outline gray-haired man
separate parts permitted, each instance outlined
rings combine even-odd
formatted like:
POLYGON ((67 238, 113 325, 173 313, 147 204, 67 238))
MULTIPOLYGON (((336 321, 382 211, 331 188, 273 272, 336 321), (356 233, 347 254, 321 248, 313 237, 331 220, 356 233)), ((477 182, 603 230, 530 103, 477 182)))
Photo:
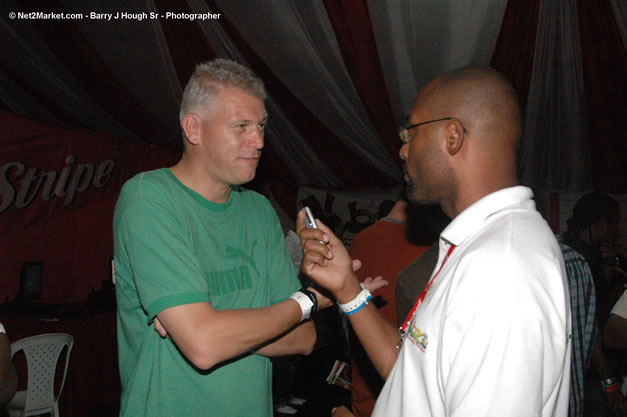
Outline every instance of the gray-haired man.
POLYGON ((122 383, 121 415, 174 416, 210 415, 221 416, 270 416, 272 412, 270 356, 311 352, 316 336, 312 322, 304 321, 315 307, 317 295, 308 290, 302 292, 284 242, 284 237, 275 213, 266 198, 239 186, 254 178, 264 144, 264 132, 268 117, 264 103, 265 91, 262 82, 247 68, 228 60, 219 59, 198 66, 184 91, 180 116, 185 146, 181 160, 173 167, 138 174, 124 185, 116 208, 114 222, 115 265, 117 282, 119 363, 122 383), (154 320, 162 335, 151 327, 154 320))

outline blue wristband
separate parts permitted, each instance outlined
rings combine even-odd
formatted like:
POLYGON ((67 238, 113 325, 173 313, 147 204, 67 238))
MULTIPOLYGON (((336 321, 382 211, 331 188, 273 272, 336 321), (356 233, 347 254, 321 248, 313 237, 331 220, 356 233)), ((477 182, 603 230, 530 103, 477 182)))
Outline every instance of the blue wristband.
POLYGON ((356 308, 355 309, 350 311, 344 312, 345 315, 351 315, 357 312, 362 309, 365 305, 367 305, 369 301, 373 298, 371 294, 369 294, 367 298, 356 308))

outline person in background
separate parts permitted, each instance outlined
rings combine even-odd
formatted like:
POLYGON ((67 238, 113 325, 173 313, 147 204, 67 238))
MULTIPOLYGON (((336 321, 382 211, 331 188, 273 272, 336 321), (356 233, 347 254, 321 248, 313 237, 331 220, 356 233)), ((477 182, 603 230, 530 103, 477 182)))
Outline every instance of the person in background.
POLYGON ((437 263, 439 249, 438 240, 440 234, 450 222, 450 218, 442 212, 441 208, 437 205, 410 204, 408 214, 409 234, 414 243, 427 247, 426 251, 420 256, 400 271, 397 277, 395 294, 397 315, 396 322, 400 327, 410 312, 417 299, 426 286, 437 263))
MULTIPOLYGON (((282 416, 294 415, 299 411, 298 409, 305 404, 307 400, 294 395, 294 391, 297 380, 297 373, 302 363, 303 355, 285 355, 271 358, 273 378, 272 382, 273 404, 275 415, 282 416)), ((293 229, 287 229, 283 226, 286 245, 294 266, 295 271, 299 271, 302 260, 302 249, 298 236, 293 229)), ((303 274, 298 274, 299 280, 304 288, 311 283, 303 281, 303 274)), ((275 210, 279 213, 275 205, 275 210)))
MULTIPOLYGON (((612 349, 619 349, 623 351, 623 354, 627 348, 627 290, 625 290, 620 298, 611 311, 610 315, 605 326, 603 334, 605 346, 612 349)), ((625 377, 627 374, 627 369, 623 368, 622 389, 623 396, 627 395, 627 382, 625 377)), ((627 401, 624 399, 623 406, 623 414, 626 407, 627 409, 627 401)), ((616 383, 620 384, 618 377, 616 383)), ((614 389, 618 388, 615 384, 614 389)))
MULTIPOLYGON (((611 311, 610 315, 605 326, 603 335, 605 346, 612 349, 619 349, 623 351, 623 354, 627 348, 627 290, 625 290, 620 298, 611 311)), ((627 382, 625 377, 627 374, 627 369, 623 368, 623 372, 622 391, 623 395, 627 395, 627 382)), ((623 405, 627 407, 627 403, 623 405)))
MULTIPOLYGON (((381 314, 391 323, 396 323, 396 313, 395 290, 396 277, 400 270, 421 255, 429 247, 412 243, 408 235, 407 218, 408 203, 405 198, 401 197, 390 207, 380 213, 378 221, 360 232, 353 239, 350 250, 351 258, 363 260, 365 265, 357 272, 358 279, 362 282, 367 276, 382 275, 390 283, 380 291, 376 300, 381 314)), ((351 334, 350 340, 351 356, 351 403, 353 412, 359 417, 368 417, 372 412, 376 398, 382 387, 384 382, 374 368, 354 334, 351 334)))
MULTIPOLYGON (((406 126, 401 129, 401 157, 405 162, 408 197, 412 202, 436 202, 452 220, 440 236, 438 265, 399 334, 396 328, 382 317, 352 271, 350 255, 331 230, 322 224, 318 230, 304 228, 304 215, 299 214, 297 228, 304 250, 303 270, 320 285, 333 293, 375 366, 386 382, 375 406, 373 416, 522 416, 565 417, 568 411, 571 317, 565 271, 559 246, 549 227, 535 208, 532 191, 518 184, 516 173, 517 148, 521 134, 521 113, 514 89, 502 75, 489 68, 469 67, 442 74, 419 93, 406 126)), ((336 414, 345 415, 346 409, 341 407, 336 414)))
MULTIPOLYGON (((598 330, 596 320, 596 298, 593 277, 587 262, 580 254, 565 244, 559 243, 563 255, 568 278, 572 317, 572 338, 573 346, 571 360, 571 374, 569 404, 569 417, 582 417, 584 413, 584 392, 585 376, 587 372, 596 348, 596 354, 599 356, 597 336, 598 330)), ((603 356, 604 367, 608 366, 603 356)))
POLYGON ((114 237, 119 359, 122 390, 120 416, 198 416, 202 415, 264 417, 272 415, 270 356, 310 353, 316 340, 315 328, 309 318, 320 299, 315 290, 302 290, 293 267, 276 214, 266 198, 240 186, 254 178, 264 145, 264 135, 268 116, 264 103, 266 95, 262 81, 247 68, 232 61, 219 59, 198 65, 184 91, 179 115, 184 142, 182 158, 175 166, 138 174, 123 186, 114 214, 114 237))
MULTIPOLYGON (((560 238, 561 242, 580 254, 588 268, 587 272, 592 277, 596 294, 594 311, 596 315, 595 331, 597 334, 591 355, 591 363, 584 380, 583 415, 608 416, 615 411, 620 416, 626 413, 624 398, 619 390, 614 389, 621 374, 619 352, 613 352, 604 347, 602 331, 608 319, 611 309, 622 293, 622 283, 614 278, 612 271, 605 266, 606 258, 613 260, 616 256, 604 256, 604 253, 610 253, 609 248, 616 236, 621 216, 620 207, 615 199, 604 193, 593 191, 582 196, 575 204, 572 216, 567 220, 568 229, 560 238)), ((571 289, 571 299, 577 296, 571 289)), ((586 272, 580 268, 579 274, 586 272)))
POLYGON ((612 309, 604 330, 604 340, 607 347, 615 349, 627 349, 627 290, 625 290, 618 301, 612 309))
POLYGON ((17 375, 16 370, 11 359, 10 344, 4 325, 0 322, 0 415, 4 415, 6 405, 12 400, 17 388, 17 375))

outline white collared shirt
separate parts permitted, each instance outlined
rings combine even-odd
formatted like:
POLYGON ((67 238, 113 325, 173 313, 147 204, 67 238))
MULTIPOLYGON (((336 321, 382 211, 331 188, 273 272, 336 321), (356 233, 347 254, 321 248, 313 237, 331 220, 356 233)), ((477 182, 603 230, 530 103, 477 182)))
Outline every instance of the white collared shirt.
POLYGON ((565 270, 560 250, 553 233, 535 208, 530 188, 518 186, 497 191, 476 202, 457 216, 441 234, 438 269, 451 244, 456 246, 412 319, 398 358, 377 401, 373 417, 406 416, 499 416, 566 416, 568 411, 571 317, 565 270))

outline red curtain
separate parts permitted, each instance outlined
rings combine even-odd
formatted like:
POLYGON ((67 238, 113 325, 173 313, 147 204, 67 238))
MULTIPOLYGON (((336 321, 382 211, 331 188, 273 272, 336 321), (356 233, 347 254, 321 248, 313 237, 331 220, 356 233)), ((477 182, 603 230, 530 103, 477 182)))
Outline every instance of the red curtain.
POLYGON ((518 92, 522 108, 525 109, 533 63, 537 27, 539 12, 540 0, 530 0, 528 1, 509 1, 504 16, 503 21, 491 61, 491 66, 505 75, 512 83, 518 92))
MULTIPOLYGON (((222 11, 212 0, 205 0, 209 7, 214 13, 221 13, 221 24, 240 52, 245 58, 246 62, 263 81, 274 99, 295 126, 308 141, 310 145, 325 163, 330 166, 339 177, 344 180, 344 186, 349 187, 363 184, 376 185, 387 184, 388 181, 367 162, 363 160, 352 151, 308 110, 299 99, 294 96, 242 37, 226 15, 222 11)), ((290 182, 291 178, 289 172, 272 149, 272 138, 268 138, 264 155, 261 161, 256 181, 263 180, 283 181, 290 182)), ((277 43, 277 53, 281 53, 280 47, 277 43)), ((315 184, 300 184, 301 185, 319 185, 315 184)), ((272 114, 269 121, 272 123, 272 114)))
MULTIPOLYGON (((155 124, 150 122, 150 117, 145 114, 145 110, 133 100, 116 76, 102 59, 78 27, 76 21, 70 20, 48 20, 44 19, 30 21, 59 61, 81 86, 88 93, 116 119, 139 137, 151 137, 151 143, 171 149, 178 149, 178 143, 164 134, 155 124)), ((69 13, 57 0, 50 0, 46 5, 46 9, 51 12, 69 13)), ((24 11, 35 10, 29 2, 18 1, 24 11)), ((54 114, 59 111, 51 109, 54 114)))
POLYGON ((389 101, 385 82, 377 50, 368 7, 366 0, 325 0, 324 4, 350 76, 371 120, 384 143, 389 151, 400 166, 401 162, 399 155, 400 144, 396 124, 389 101))
POLYGON ((592 155, 590 155, 594 178, 595 187, 605 192, 620 194, 627 192, 627 53, 624 48, 615 17, 609 0, 591 1, 578 0, 578 5, 584 74, 584 80, 592 155))

